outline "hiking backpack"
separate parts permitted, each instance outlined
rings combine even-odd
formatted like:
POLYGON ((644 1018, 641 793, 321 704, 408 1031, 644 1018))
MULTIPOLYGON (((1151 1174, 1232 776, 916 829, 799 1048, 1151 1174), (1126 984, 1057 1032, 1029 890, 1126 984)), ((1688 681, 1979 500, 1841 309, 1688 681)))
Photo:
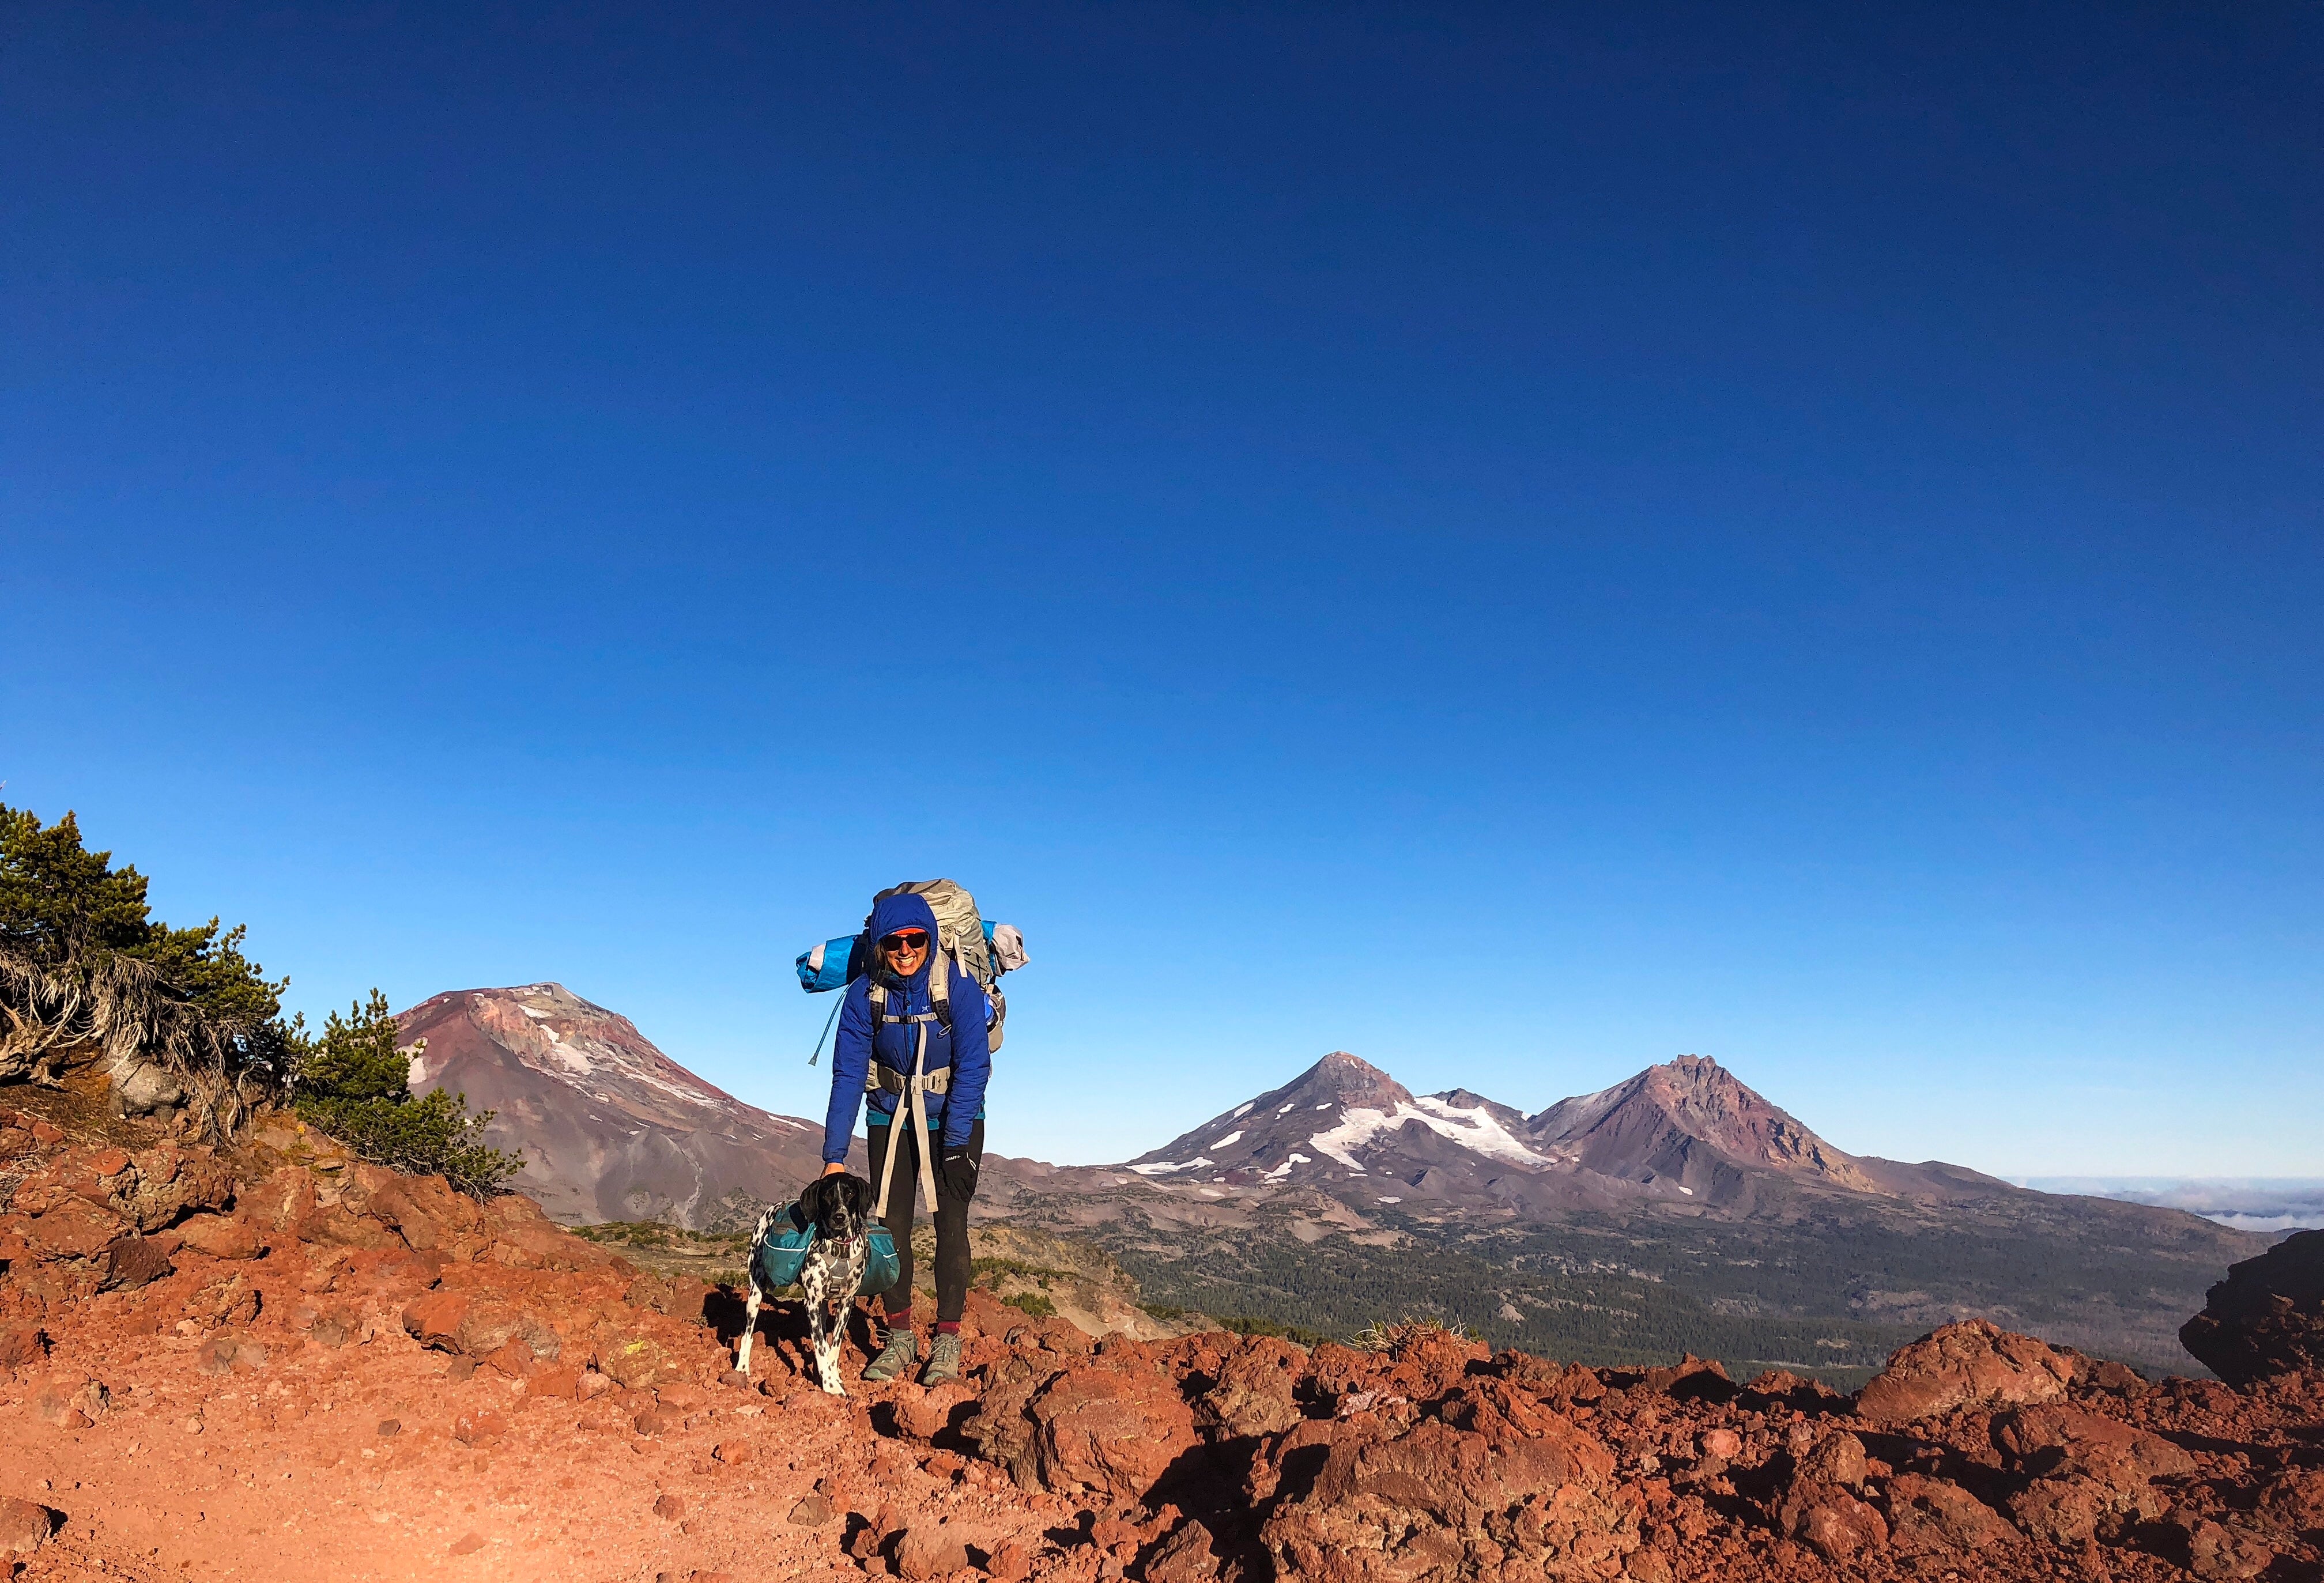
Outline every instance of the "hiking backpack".
MULTIPOLYGON (((936 921, 938 934, 929 976, 930 993, 939 1017, 950 1026, 949 974, 942 969, 946 957, 976 980, 988 997, 988 1047, 998 1052, 1002 1043, 1006 1008, 999 977, 1029 962, 1021 934, 1015 926, 983 921, 972 894, 951 879, 905 882, 876 893, 872 906, 896 894, 918 894, 927 900, 936 921)), ((803 989, 811 994, 840 989, 869 970, 874 943, 870 936, 870 913, 856 935, 831 939, 798 956, 795 966, 803 989)), ((823 1040, 819 1039, 810 1064, 818 1060, 823 1040)))

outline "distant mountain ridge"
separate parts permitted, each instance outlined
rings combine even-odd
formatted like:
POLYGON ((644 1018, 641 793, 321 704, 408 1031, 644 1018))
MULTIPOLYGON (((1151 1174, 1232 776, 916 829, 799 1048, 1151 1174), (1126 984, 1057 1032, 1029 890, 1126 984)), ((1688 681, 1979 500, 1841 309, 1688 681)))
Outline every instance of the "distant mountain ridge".
MULTIPOLYGON (((1059 1166, 988 1155, 977 1216, 1098 1243, 1160 1304, 1350 1335, 1385 1313, 1442 1312, 1501 1344, 1602 1362, 1682 1350, 1850 1378, 1932 1325, 1975 1313, 2101 1354, 2171 1367, 2179 1325, 2230 1264, 2257 1254, 2270 1240, 2169 1208, 2033 1192, 1939 1161, 1909 1164, 1846 1153, 1708 1058, 1683 1055, 1530 1115, 1465 1089, 1420 1096, 1351 1053, 1333 1052, 1286 1082, 1123 1165, 1059 1166)), ((552 982, 440 994, 401 1015, 415 1088, 456 1088, 498 1114, 491 1137, 528 1158, 517 1184, 565 1220, 665 1219, 698 1230, 746 1228, 763 1204, 786 1200, 820 1168, 821 1123, 747 1106, 672 1062, 625 1018, 552 982)))
POLYGON ((1216 1187, 1316 1186, 1335 1192, 1359 1183, 1399 1184, 1370 1201, 1537 1212, 1566 1208, 1606 1208, 1640 1199, 1681 1200, 1748 1211, 1765 1175, 1856 1192, 1923 1196, 1998 1181, 1934 1163, 1917 1166, 1852 1155, 1831 1144, 1709 1058, 1683 1054, 1598 1092, 1564 1100, 1531 1117, 1465 1089, 1419 1096, 1353 1054, 1334 1051, 1289 1083, 1243 1103, 1119 1168, 1152 1181, 1206 1183, 1216 1187))

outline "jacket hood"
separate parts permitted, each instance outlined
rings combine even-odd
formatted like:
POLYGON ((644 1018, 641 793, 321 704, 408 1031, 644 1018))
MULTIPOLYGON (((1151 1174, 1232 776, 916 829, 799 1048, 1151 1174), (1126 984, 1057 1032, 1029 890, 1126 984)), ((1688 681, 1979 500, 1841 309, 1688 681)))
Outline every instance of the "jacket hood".
POLYGON ((918 927, 927 932, 931 941, 930 952, 916 979, 927 972, 927 964, 937 959, 938 927, 931 907, 920 894, 904 894, 884 897, 876 903, 867 927, 867 951, 871 957, 873 974, 883 980, 891 980, 881 953, 878 952, 877 942, 885 935, 903 928, 918 927))

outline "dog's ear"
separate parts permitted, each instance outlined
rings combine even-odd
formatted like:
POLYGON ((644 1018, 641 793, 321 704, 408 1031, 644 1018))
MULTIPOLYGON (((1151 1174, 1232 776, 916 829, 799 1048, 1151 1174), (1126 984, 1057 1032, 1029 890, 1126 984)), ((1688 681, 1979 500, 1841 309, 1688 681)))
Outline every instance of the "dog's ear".
POLYGON ((870 1219, 874 1201, 873 1192, 868 1181, 850 1173, 838 1179, 843 1184, 847 1201, 855 1218, 860 1220, 866 1220, 870 1219))
POLYGON ((819 1223, 826 1213, 831 1186, 835 1179, 831 1177, 818 1177, 809 1183, 800 1194, 798 1202, 804 1218, 811 1223, 819 1223))

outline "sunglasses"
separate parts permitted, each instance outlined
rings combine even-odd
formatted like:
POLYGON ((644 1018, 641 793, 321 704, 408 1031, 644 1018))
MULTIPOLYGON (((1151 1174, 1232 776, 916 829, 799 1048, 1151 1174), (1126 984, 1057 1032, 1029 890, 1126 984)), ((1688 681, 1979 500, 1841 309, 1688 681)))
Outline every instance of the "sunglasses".
POLYGON ((897 932, 882 937, 880 943, 882 949, 888 951, 916 951, 923 948, 927 944, 928 936, 926 931, 915 929, 897 932))

